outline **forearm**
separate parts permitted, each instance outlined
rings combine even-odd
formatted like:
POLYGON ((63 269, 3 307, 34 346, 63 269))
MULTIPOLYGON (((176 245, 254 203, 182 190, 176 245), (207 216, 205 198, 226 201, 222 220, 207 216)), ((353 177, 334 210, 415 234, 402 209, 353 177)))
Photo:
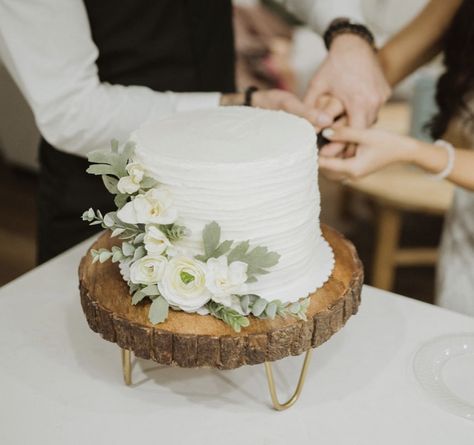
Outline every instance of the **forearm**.
MULTIPOLYGON (((414 145, 408 160, 430 173, 437 173, 441 171, 446 167, 448 160, 448 152, 442 147, 424 142, 417 141, 414 145)), ((474 191, 474 150, 456 148, 455 153, 454 166, 447 178, 452 182, 457 185, 465 188, 474 191)))
POLYGON ((356 22, 362 23, 364 19, 360 0, 274 0, 279 3, 319 34, 322 35, 332 20, 342 17, 346 17, 356 22))
POLYGON ((418 68, 432 59, 442 49, 442 39, 463 0, 431 0, 421 12, 410 23, 387 42, 379 52, 379 59, 387 79, 392 86, 396 84, 418 68))
POLYGON ((219 106, 220 93, 185 93, 157 92, 147 87, 114 85, 100 81, 96 63, 98 51, 91 37, 89 22, 83 2, 75 0, 23 0, 19 1, 0 1, 0 57, 31 107, 41 133, 52 145, 64 151, 84 156, 91 150, 106 147, 112 139, 126 140, 130 133, 147 120, 159 118, 180 111, 219 106))

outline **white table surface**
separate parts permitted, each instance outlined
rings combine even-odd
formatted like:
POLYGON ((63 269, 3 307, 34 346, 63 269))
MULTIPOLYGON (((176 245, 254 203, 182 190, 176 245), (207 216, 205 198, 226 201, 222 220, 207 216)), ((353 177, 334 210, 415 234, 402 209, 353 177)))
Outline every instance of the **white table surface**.
MULTIPOLYGON (((360 310, 339 333, 315 351, 302 397, 292 409, 278 413, 270 408, 263 365, 245 367, 231 371, 199 370, 159 367, 155 363, 140 360, 134 364, 134 387, 125 387, 122 381, 119 347, 103 340, 88 328, 80 306, 77 278, 77 265, 88 243, 79 246, 0 289, 0 445, 138 444, 147 442, 173 444, 293 444, 349 444, 353 445, 428 444, 474 445, 474 423, 447 413, 434 404, 418 386, 412 372, 412 358, 417 349, 426 341, 442 334, 474 331, 474 319, 369 287, 364 288, 360 310)), ((302 357, 290 357, 275 364, 276 378, 282 382, 280 391, 290 393, 298 373, 302 357)))

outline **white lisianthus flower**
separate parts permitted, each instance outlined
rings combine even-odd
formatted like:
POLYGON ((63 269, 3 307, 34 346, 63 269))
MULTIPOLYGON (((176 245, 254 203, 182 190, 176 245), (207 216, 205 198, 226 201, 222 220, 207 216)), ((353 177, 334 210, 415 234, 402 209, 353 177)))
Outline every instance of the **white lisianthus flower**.
POLYGON ((177 213, 176 209, 172 207, 171 195, 167 189, 159 187, 151 189, 144 194, 139 194, 117 211, 117 216, 122 222, 133 224, 171 224, 177 220, 177 213))
POLYGON ((169 303, 170 305, 178 307, 184 311, 189 312, 195 312, 208 302, 211 296, 206 286, 205 275, 205 264, 193 258, 180 256, 172 258, 168 263, 162 280, 158 283, 158 287, 161 294, 169 303))
POLYGON ((167 248, 171 246, 170 242, 166 236, 157 226, 153 225, 147 225, 145 231, 144 243, 146 251, 150 254, 157 255, 161 255, 167 248))
POLYGON ((117 184, 117 187, 120 193, 127 194, 132 194, 136 192, 140 189, 140 184, 145 174, 145 170, 143 166, 136 162, 127 164, 126 170, 129 175, 124 177, 120 178, 117 184))
POLYGON ((117 184, 117 188, 121 194, 132 194, 138 191, 140 187, 140 182, 136 183, 131 176, 126 176, 121 178, 120 178, 117 184))
POLYGON ((130 267, 130 281, 135 284, 146 284, 144 285, 157 284, 162 279, 167 265, 167 260, 164 256, 158 255, 155 256, 147 255, 132 263, 130 267))
POLYGON ((137 162, 134 162, 127 164, 126 169, 127 172, 134 183, 138 184, 142 181, 145 174, 145 169, 142 164, 141 164, 137 162))
POLYGON ((234 261, 229 266, 226 255, 223 255, 217 258, 211 258, 207 261, 206 268, 206 283, 207 287, 212 294, 212 300, 223 305, 231 307, 235 302, 231 295, 246 293, 247 289, 246 282, 248 277, 247 272, 248 265, 244 262, 234 261))

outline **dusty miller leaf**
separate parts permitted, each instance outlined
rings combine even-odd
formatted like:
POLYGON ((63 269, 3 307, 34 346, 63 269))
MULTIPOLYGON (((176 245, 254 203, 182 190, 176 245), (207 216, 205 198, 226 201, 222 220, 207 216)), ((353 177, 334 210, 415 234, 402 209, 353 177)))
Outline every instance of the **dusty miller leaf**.
POLYGON ((219 244, 220 239, 221 231, 220 227, 217 222, 213 221, 206 225, 203 230, 202 235, 205 255, 208 259, 216 249, 219 244))
POLYGON ((168 316, 169 308, 169 304, 161 295, 153 300, 150 306, 149 312, 148 316, 151 323, 156 324, 160 323, 166 320, 168 316))

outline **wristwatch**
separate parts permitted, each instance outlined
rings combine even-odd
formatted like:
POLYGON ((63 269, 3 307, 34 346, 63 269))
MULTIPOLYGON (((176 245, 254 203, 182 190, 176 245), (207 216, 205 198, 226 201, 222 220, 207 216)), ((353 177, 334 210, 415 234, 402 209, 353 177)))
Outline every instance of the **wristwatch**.
POLYGON ((372 33, 365 25, 358 23, 352 22, 349 18, 341 17, 343 18, 338 18, 332 21, 326 30, 323 35, 324 42, 327 50, 329 50, 332 43, 335 37, 342 34, 353 34, 357 35, 362 38, 376 51, 375 41, 374 37, 372 33))

